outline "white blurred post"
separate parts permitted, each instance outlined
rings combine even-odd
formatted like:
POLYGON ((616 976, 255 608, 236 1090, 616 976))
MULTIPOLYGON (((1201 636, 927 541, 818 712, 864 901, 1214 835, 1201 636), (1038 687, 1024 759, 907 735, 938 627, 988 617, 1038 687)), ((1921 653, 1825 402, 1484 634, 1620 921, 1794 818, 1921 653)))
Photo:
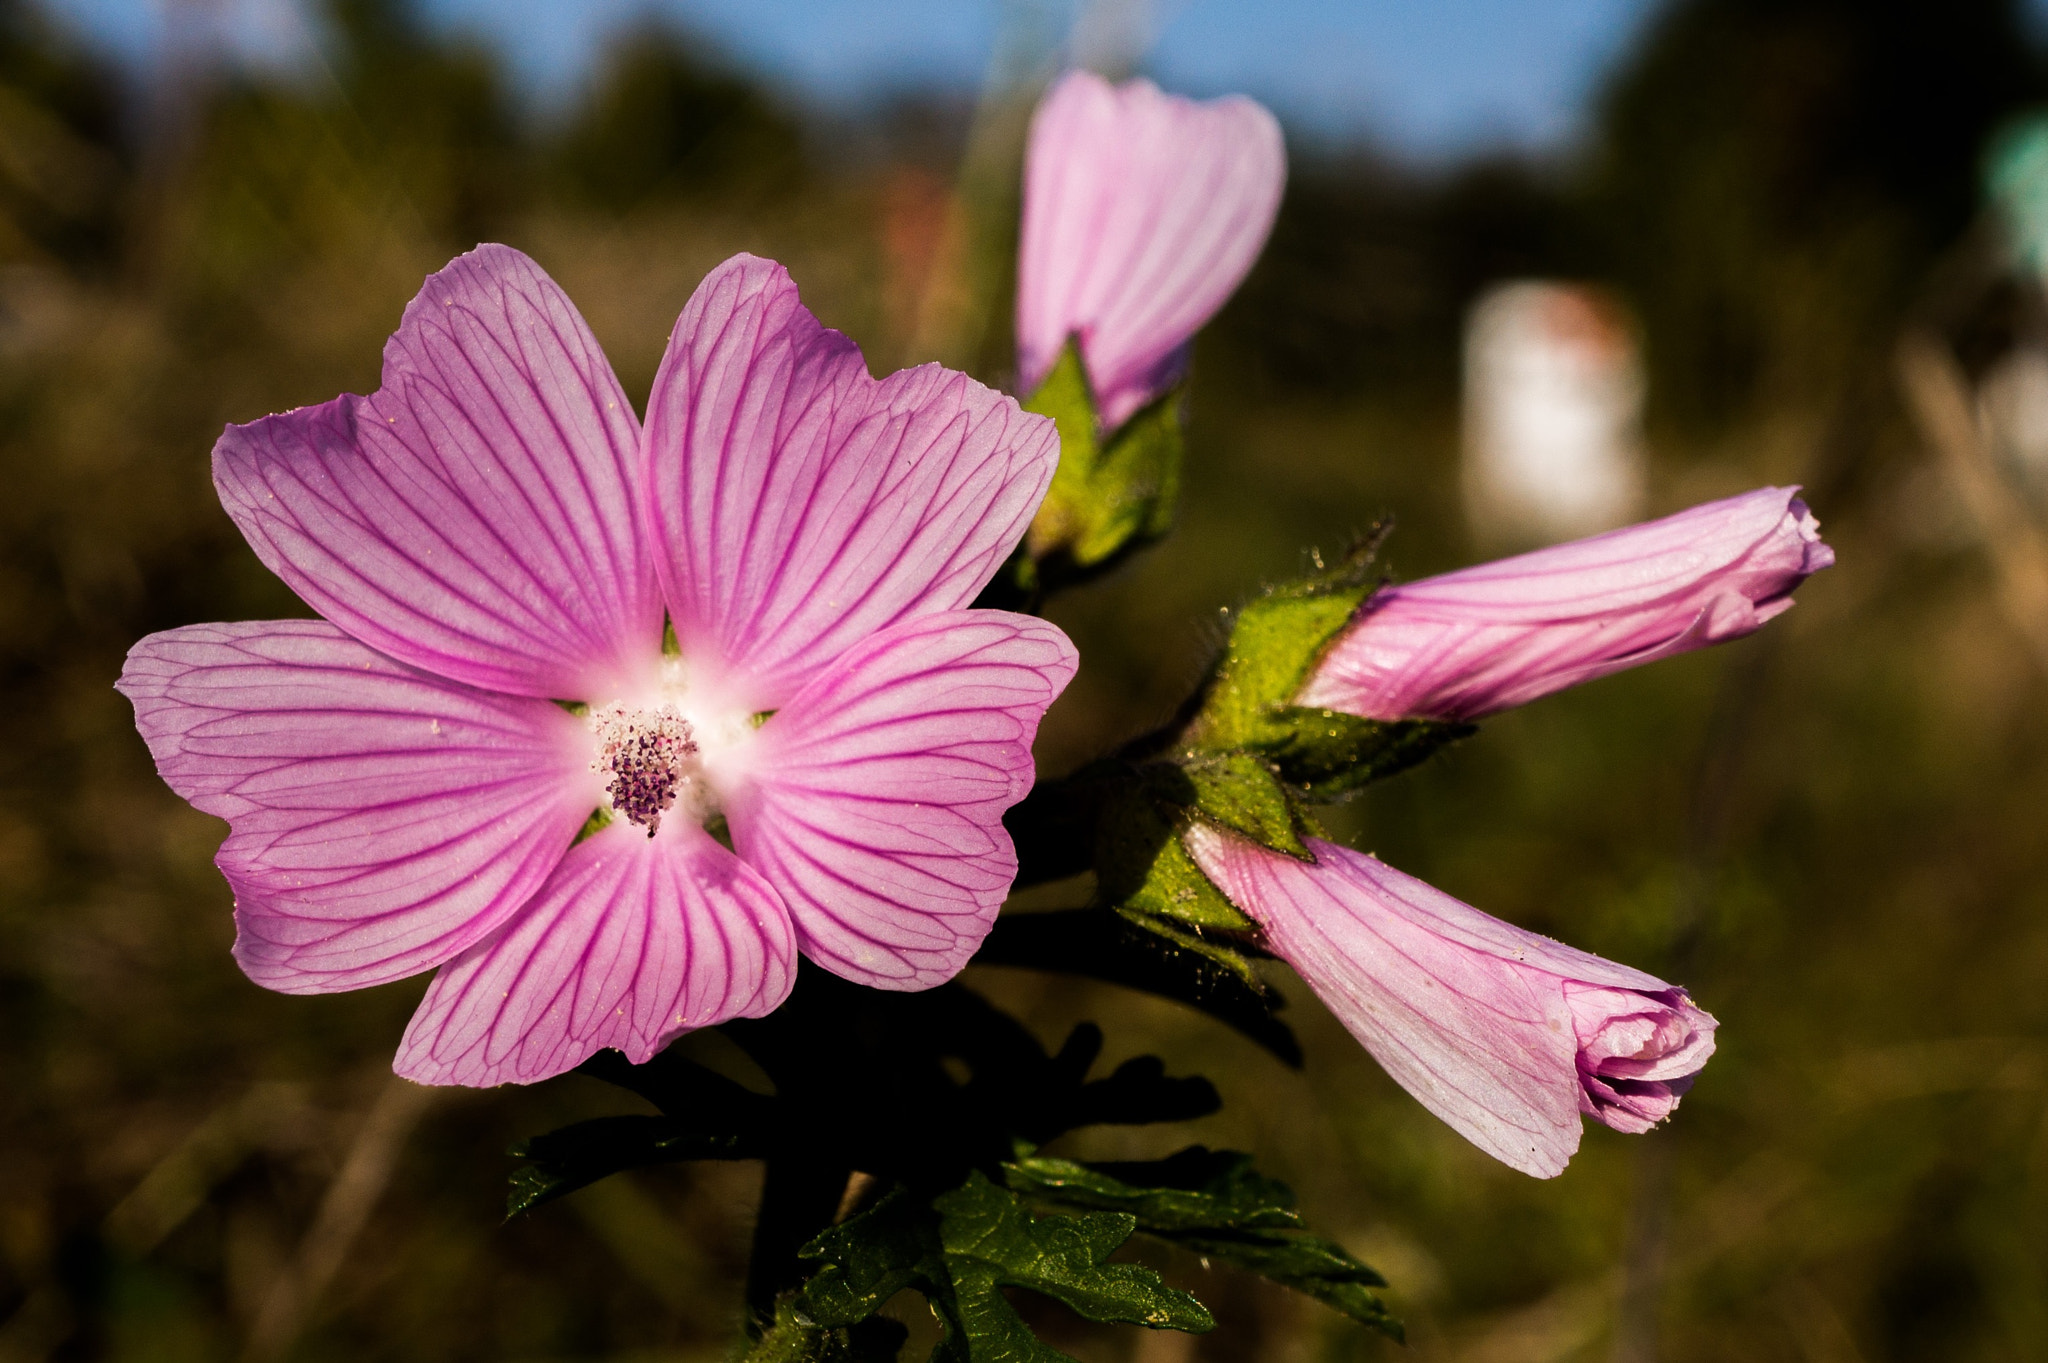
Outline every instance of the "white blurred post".
POLYGON ((1523 280, 1497 284, 1479 297, 1467 318, 1464 364, 1464 488, 1470 520, 1482 541, 1515 547, 1555 542, 1616 527, 1640 518, 1645 476, 1641 429, 1645 382, 1634 331, 1621 307, 1602 290, 1578 284, 1523 280))

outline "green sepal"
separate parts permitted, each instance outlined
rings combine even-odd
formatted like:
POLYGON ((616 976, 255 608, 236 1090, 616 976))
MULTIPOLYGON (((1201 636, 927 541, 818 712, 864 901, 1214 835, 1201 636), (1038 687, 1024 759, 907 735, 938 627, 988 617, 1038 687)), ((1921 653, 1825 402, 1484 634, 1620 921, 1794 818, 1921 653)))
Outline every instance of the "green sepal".
POLYGON ((579 844, 609 826, 613 821, 613 813, 607 806, 596 806, 585 821, 572 841, 571 847, 579 844))
POLYGON ((1105 437, 1077 343, 1070 340, 1044 382, 1022 405, 1026 410, 1053 418, 1061 440, 1061 457, 1045 498, 1025 537, 1025 561, 1013 569, 1020 587, 1044 590, 1098 571, 1123 554, 1162 537, 1172 526, 1184 447, 1178 388, 1151 402, 1105 437))
POLYGON ((1096 833, 1097 904, 1222 965, 1256 988, 1257 973, 1235 938, 1255 936, 1258 927, 1213 884, 1187 852, 1181 836, 1194 821, 1208 822, 1282 854, 1312 862, 1302 836, 1315 831, 1294 805, 1273 768, 1259 757, 1241 752, 1193 752, 1177 760, 1156 761, 1129 768, 1122 782, 1100 785, 1096 833))
MULTIPOLYGON (((1368 603, 1374 589, 1368 579, 1377 535, 1367 538, 1336 567, 1299 582, 1272 589, 1236 611, 1226 648, 1205 684, 1198 707, 1177 740, 1185 753, 1243 752, 1257 754, 1294 796, 1314 804, 1348 799, 1369 784, 1419 763, 1441 746, 1475 732, 1472 725, 1429 721, 1382 721, 1293 703, 1330 646, 1368 603)), ((1237 829, 1225 818, 1213 821, 1237 829)))
POLYGON ((1315 859, 1301 839, 1304 832, 1314 832, 1290 800, 1273 767, 1255 755, 1236 751, 1198 756, 1177 765, 1193 789, 1191 808, 1203 822, 1215 824, 1261 846, 1309 862, 1315 859))
POLYGON ((1280 778, 1306 801, 1319 804, 1336 803, 1351 798, 1370 784, 1419 764, 1445 745, 1477 732, 1473 724, 1428 721, 1378 721, 1327 709, 1286 706, 1272 713, 1264 723, 1271 742, 1262 749, 1280 778))
POLYGON ((1003 1168, 1008 1187, 1043 1204, 1084 1212, 1116 1212, 1132 1217, 1139 1231, 1210 1259, 1226 1262, 1309 1295, 1358 1321, 1400 1340, 1404 1330, 1373 1290, 1387 1285, 1379 1274, 1334 1243, 1308 1232, 1296 1210, 1290 1189, 1255 1172, 1249 1155, 1194 1146, 1161 1161, 1095 1165, 1025 1153, 1003 1168))
POLYGON ((1267 750, 1286 745, 1294 727, 1280 718, 1279 711, 1290 708, 1317 662, 1371 593, 1364 585, 1329 588, 1313 583, 1277 588, 1241 607, 1236 613, 1226 648, 1209 680, 1198 712, 1182 736, 1191 748, 1213 751, 1236 749, 1267 750))
POLYGON ((1180 838, 1193 815, 1195 788, 1192 780, 1178 764, 1158 763, 1136 769, 1128 788, 1101 808, 1096 833, 1097 894, 1099 906, 1116 910, 1141 922, 1154 918, 1197 932, 1253 933, 1257 927, 1212 884, 1187 853, 1180 838))
POLYGON ((1166 1287, 1157 1273, 1138 1265, 1106 1263, 1136 1228, 1136 1217, 1113 1211, 1035 1218, 1013 1194, 974 1170, 962 1185, 927 1201, 901 1185, 864 1212, 812 1239, 802 1254, 824 1262, 795 1298, 795 1314, 820 1329, 857 1328, 901 1290, 912 1287, 928 1299, 946 1334, 932 1358, 950 1363, 1071 1363, 1067 1356, 1037 1340, 1001 1291, 1006 1287, 1024 1288, 1056 1299, 1087 1319, 1201 1333, 1213 1328, 1214 1318, 1192 1295, 1166 1287))

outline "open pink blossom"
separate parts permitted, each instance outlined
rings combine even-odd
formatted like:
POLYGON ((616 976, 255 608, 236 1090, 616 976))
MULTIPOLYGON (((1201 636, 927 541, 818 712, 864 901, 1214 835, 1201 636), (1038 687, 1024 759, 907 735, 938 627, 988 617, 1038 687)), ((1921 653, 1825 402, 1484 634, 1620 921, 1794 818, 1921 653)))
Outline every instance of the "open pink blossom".
POLYGON ((1380 591, 1371 597, 1313 671, 1295 703, 1378 719, 1471 720, 1625 668, 1745 636, 1792 606, 1791 592, 1807 577, 1834 562, 1834 553, 1819 537, 1817 522, 1793 489, 1767 487, 1654 521, 1380 591))
POLYGON ((1362 853, 1310 838, 1313 865, 1199 824, 1183 837, 1190 854, 1230 900, 1258 923, 1273 951, 1288 963, 1397 1082, 1461 1135, 1502 1162, 1539 1178, 1559 1174, 1580 1144, 1581 1113, 1623 1132, 1644 1132, 1670 1114, 1714 1050, 1715 1019, 1692 1004, 1684 991, 1647 974, 1506 924, 1362 853))
POLYGON ((1073 71, 1058 80, 1034 114, 1027 151, 1016 319, 1018 382, 1029 393, 1043 381, 1071 336, 1077 336, 1104 428, 1114 428, 1179 379, 1192 335, 1224 304, 1253 265, 1272 227, 1285 179, 1284 145, 1278 124, 1266 109, 1241 95, 1201 103, 1165 94, 1145 79, 1114 86, 1090 72, 1073 71))
POLYGON ((937 365, 871 379, 854 344, 815 321, 780 265, 739 255, 706 277, 677 322, 642 428, 592 335, 559 287, 520 252, 484 245, 427 280, 386 349, 382 388, 228 429, 214 450, 219 495, 252 546, 324 619, 191 626, 136 644, 120 684, 167 783, 232 828, 217 860, 236 893, 237 958, 254 981, 289 993, 355 989, 441 967, 403 1042, 396 1069, 420 1082, 480 1085, 547 1078, 610 1046, 641 1062, 683 1030, 774 1010, 791 988, 798 951, 848 978, 887 989, 924 989, 954 975, 986 934, 1016 868, 1000 816, 1033 782, 1030 746, 1041 714, 1073 674, 1075 652, 1058 628, 1025 616, 966 608, 1025 529, 1058 459, 1053 423, 937 365), (665 612, 680 650, 663 650, 665 612))

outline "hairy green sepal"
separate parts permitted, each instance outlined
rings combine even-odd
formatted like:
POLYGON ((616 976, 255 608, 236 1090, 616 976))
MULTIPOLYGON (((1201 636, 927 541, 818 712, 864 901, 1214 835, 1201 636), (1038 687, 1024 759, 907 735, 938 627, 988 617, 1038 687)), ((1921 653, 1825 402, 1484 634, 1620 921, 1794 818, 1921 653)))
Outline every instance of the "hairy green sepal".
POLYGON ((1194 750, 1234 749, 1259 754, 1304 801, 1327 804, 1350 797, 1371 783, 1418 763, 1445 743, 1473 732, 1472 726, 1424 721, 1381 721, 1293 703, 1330 646, 1368 602, 1374 588, 1364 580, 1372 559, 1368 542, 1336 568, 1305 581, 1275 588, 1239 609, 1223 654, 1211 675, 1200 706, 1184 737, 1194 750))
POLYGON ((1302 581, 1273 588, 1233 613, 1229 638, 1182 722, 1062 782, 1040 787, 1012 821, 1026 866, 1066 867, 1058 855, 1042 855, 1032 841, 1073 840, 1081 827, 1091 829, 1097 907, 1112 910, 1184 951, 1228 970, 1256 992, 1264 992, 1247 950, 1256 940, 1257 926, 1209 880, 1186 850, 1182 835, 1196 823, 1220 829, 1274 852, 1313 862, 1304 838, 1319 831, 1304 806, 1344 800, 1375 781, 1411 766, 1471 727, 1427 722, 1384 722, 1293 704, 1324 654, 1371 600, 1373 540, 1367 540, 1337 565, 1302 581))
POLYGON ((1178 387, 1153 401, 1107 435, 1100 430, 1098 410, 1077 345, 1071 340, 1040 387, 1023 404, 1026 410, 1053 418, 1060 434, 1061 454, 1052 482, 1024 540, 1027 562, 1020 565, 1038 589, 1047 590, 1099 571, 1128 552, 1159 539, 1171 528, 1179 485, 1183 450, 1178 387))

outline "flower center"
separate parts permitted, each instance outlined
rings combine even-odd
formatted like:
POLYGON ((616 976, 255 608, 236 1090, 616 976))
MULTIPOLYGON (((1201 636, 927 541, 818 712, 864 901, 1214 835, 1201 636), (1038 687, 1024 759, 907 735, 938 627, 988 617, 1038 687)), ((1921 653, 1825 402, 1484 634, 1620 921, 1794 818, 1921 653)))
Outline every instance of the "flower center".
POLYGON ((587 718, 596 739, 596 753, 591 768, 606 778, 606 793, 615 814, 645 828, 650 839, 656 834, 663 816, 682 799, 686 811, 701 816, 710 805, 693 728, 672 703, 649 709, 635 709, 616 702, 591 708, 587 718))

